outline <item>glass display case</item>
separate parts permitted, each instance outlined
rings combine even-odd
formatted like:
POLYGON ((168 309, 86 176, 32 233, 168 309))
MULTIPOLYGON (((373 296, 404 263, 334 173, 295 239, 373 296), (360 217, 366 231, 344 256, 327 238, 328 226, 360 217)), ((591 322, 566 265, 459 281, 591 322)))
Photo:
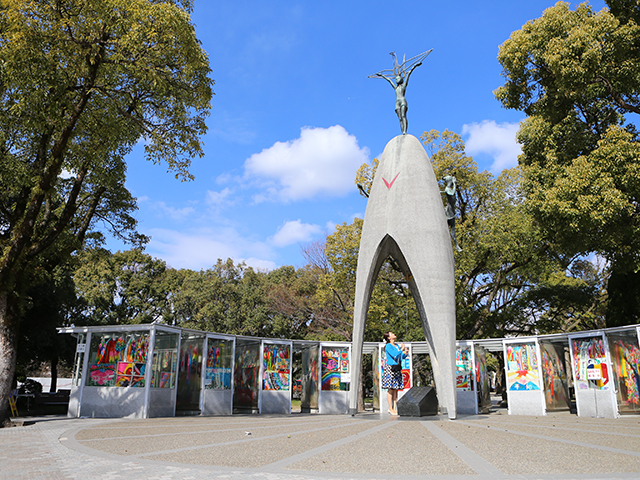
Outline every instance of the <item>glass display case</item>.
POLYGON ((607 333, 607 338, 611 355, 618 407, 620 413, 636 413, 640 412, 640 352, 637 331, 627 331, 623 332, 607 333))
POLYGON ((145 386, 145 373, 149 343, 149 332, 108 332, 96 333, 92 335, 89 356, 89 374, 86 379, 86 386, 99 387, 132 387, 139 388, 145 386))
POLYGON ((516 339, 503 340, 505 364, 508 407, 509 414, 528 415, 546 415, 544 392, 542 388, 539 347, 537 338, 524 340, 516 339))
POLYGON ((261 378, 262 390, 260 402, 260 413, 283 413, 287 414, 291 413, 291 401, 292 397, 291 384, 292 356, 292 346, 291 342, 284 342, 272 340, 263 340, 262 345, 262 359, 261 378))
POLYGON ((205 389, 218 390, 231 390, 232 382, 231 368, 233 359, 233 339, 215 338, 210 337, 207 341, 207 350, 205 379, 204 383, 205 389))
POLYGON ((202 372, 203 354, 205 335, 200 333, 187 332, 183 332, 180 347, 179 358, 177 392, 176 410, 193 414, 199 413, 201 408, 201 401, 200 397, 202 377, 202 372))
POLYGON ((310 345, 304 345, 301 349, 302 353, 301 412, 306 413, 313 412, 318 410, 319 380, 319 344, 312 344, 310 345))
POLYGON ((291 346, 287 344, 270 343, 264 342, 263 347, 263 353, 262 386, 263 390, 272 391, 288 391, 290 388, 291 364, 291 346))
POLYGON ((540 383, 538 357, 535 343, 511 343, 506 346, 506 351, 505 364, 507 372, 507 390, 512 391, 528 390, 526 391, 540 390, 540 383))
POLYGON ((456 402, 457 412, 461 414, 478 414, 478 402, 476 389, 474 365, 474 344, 470 341, 458 341, 456 351, 456 402))
POLYGON ((330 343, 320 343, 320 366, 321 386, 319 396, 319 413, 324 414, 336 414, 347 413, 348 410, 349 394, 352 373, 350 363, 350 344, 330 343))
POLYGON ((474 344, 475 366, 475 383, 477 391, 477 397, 478 409, 480 413, 489 413, 491 406, 489 374, 487 366, 486 350, 482 347, 474 344))
POLYGON ((322 376, 321 389, 324 391, 348 391, 350 383, 349 347, 332 347, 324 346, 322 349, 321 366, 322 370, 322 376))
POLYGON ((602 390, 609 388, 609 371, 606 360, 605 344, 602 335, 590 337, 575 338, 571 341, 573 369, 577 390, 597 389, 602 390))
POLYGON ((155 346, 153 354, 151 388, 175 388, 177 367, 179 333, 166 332, 160 330, 155 333, 155 346))
POLYGON ((233 406, 234 412, 245 413, 258 413, 259 409, 260 383, 260 361, 261 341, 242 338, 236 340, 235 354, 234 375, 233 406))
POLYGON ((473 357, 471 345, 459 345, 456 350, 456 389, 459 391, 473 391, 473 363, 472 359, 473 357))
POLYGON ((235 338, 231 336, 223 336, 207 334, 205 357, 205 371, 203 381, 202 402, 201 411, 202 415, 232 415, 233 389, 233 376, 234 360, 235 338))
POLYGON ((565 348, 564 344, 554 344, 547 342, 540 342, 541 360, 546 407, 548 411, 570 410, 570 405, 569 388, 567 375, 565 365, 565 348))
POLYGON ((579 416, 614 418, 618 415, 616 397, 611 380, 611 370, 608 358, 608 346, 602 333, 587 335, 570 335, 569 340, 571 357, 572 371, 574 381, 577 412, 579 416))

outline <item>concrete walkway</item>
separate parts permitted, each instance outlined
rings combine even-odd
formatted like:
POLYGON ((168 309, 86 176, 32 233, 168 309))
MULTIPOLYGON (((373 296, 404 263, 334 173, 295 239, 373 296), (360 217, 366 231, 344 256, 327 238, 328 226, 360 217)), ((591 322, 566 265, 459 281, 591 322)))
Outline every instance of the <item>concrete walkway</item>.
POLYGON ((68 419, 64 417, 42 417, 23 419, 31 425, 0 430, 0 479, 7 479, 254 479, 277 480, 320 479, 555 479, 640 479, 640 416, 627 416, 614 420, 577 417, 568 413, 551 414, 544 417, 509 416, 499 412, 481 416, 463 416, 453 422, 441 417, 402 418, 363 413, 355 417, 296 414, 280 416, 186 417, 139 420, 89 419, 68 419))

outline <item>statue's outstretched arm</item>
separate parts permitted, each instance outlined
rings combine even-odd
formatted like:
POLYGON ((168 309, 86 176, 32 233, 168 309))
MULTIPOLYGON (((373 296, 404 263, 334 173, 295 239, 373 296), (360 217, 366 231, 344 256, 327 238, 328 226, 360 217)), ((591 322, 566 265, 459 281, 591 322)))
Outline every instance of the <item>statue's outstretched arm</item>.
POLYGON ((421 61, 412 66, 412 67, 409 71, 406 76, 405 85, 408 85, 409 79, 412 73, 418 66, 422 65, 422 63, 421 61))
POLYGON ((395 90, 396 85, 388 78, 380 72, 374 74, 369 76, 371 78, 381 78, 385 79, 395 90))

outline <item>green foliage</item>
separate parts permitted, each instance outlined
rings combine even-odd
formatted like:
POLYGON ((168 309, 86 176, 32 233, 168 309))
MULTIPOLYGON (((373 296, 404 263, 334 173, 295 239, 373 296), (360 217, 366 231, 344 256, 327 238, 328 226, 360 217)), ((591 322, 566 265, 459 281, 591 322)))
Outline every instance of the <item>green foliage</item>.
POLYGON ((119 237, 140 246, 147 239, 135 232, 135 201, 125 187, 125 157, 137 142, 143 139, 148 160, 165 163, 180 179, 188 179, 191 158, 202 155, 200 138, 206 130, 204 121, 209 111, 212 82, 207 57, 196 37, 188 12, 192 7, 192 0, 0 0, 0 227, 0 424, 6 419, 8 393, 15 366, 18 327, 24 312, 29 288, 44 281, 56 265, 66 263, 72 253, 82 248, 88 238, 100 241, 100 236, 91 233, 99 220, 119 237))
MULTIPOLYGON (((358 254, 363 221, 356 217, 351 224, 344 223, 336 227, 336 231, 327 237, 325 251, 327 268, 319 284, 317 296, 324 313, 320 319, 315 317, 310 327, 314 335, 326 340, 351 340, 353 324, 353 314, 358 254)), ((365 330, 365 341, 381 341, 383 334, 390 330, 395 332, 403 341, 422 340, 424 336, 415 304, 411 299, 407 283, 399 271, 395 270, 387 260, 382 266, 372 293, 365 330)), ((370 184, 363 183, 363 187, 368 191, 370 184)), ((372 182, 375 168, 370 173, 372 182)), ((366 163, 360 170, 366 169, 366 163)))
POLYGON ((219 260, 213 268, 197 272, 182 270, 178 273, 183 276, 178 290, 173 293, 173 323, 182 326, 223 333, 258 336, 275 336, 266 296, 266 274, 254 270, 242 263, 236 265, 230 258, 225 261, 219 260))
POLYGON ((603 271, 591 262, 584 260, 576 260, 567 271, 557 271, 543 279, 537 286, 526 293, 519 304, 523 307, 522 311, 524 315, 534 321, 538 330, 545 333, 568 332, 589 329, 597 329, 605 327, 604 319, 606 306, 605 276, 603 271))
POLYGON ((464 143, 459 135, 449 131, 439 132, 433 130, 422 135, 422 139, 430 155, 436 178, 441 179, 448 174, 457 178, 457 205, 456 234, 462 250, 454 253, 456 262, 456 282, 458 333, 459 338, 478 338, 525 332, 532 329, 521 315, 521 306, 517 305, 519 298, 536 284, 551 266, 544 254, 545 246, 540 240, 537 230, 523 208, 519 169, 504 170, 497 179, 487 171, 479 172, 476 163, 464 153, 464 143))
POLYGON ((52 1, 4 0, 0 27, 0 162, 0 249, 0 280, 10 288, 18 281, 15 274, 60 240, 60 251, 69 253, 79 248, 96 219, 103 220, 116 233, 136 242, 135 221, 130 215, 137 205, 124 186, 125 166, 124 157, 140 139, 145 139, 146 157, 155 162, 165 162, 181 179, 191 178, 188 169, 191 158, 202 154, 199 138, 205 131, 204 119, 208 113, 211 89, 207 59, 196 38, 188 14, 173 2, 150 2, 146 0, 52 1))
POLYGON ((165 262, 134 249, 113 254, 103 249, 95 249, 81 253, 78 269, 74 272, 75 291, 81 306, 81 314, 75 323, 102 324, 127 324, 159 322, 207 331, 231 334, 281 338, 304 338, 309 321, 314 311, 316 280, 308 268, 296 270, 292 267, 286 266, 267 273, 256 271, 242 263, 236 264, 230 259, 218 261, 212 268, 199 271, 167 268, 165 262))
MULTIPOLYGON (((639 10, 636 2, 609 0, 609 8, 596 13, 585 3, 571 11, 568 4, 560 2, 544 12, 543 16, 526 24, 501 46, 498 58, 503 67, 504 85, 495 91, 496 97, 508 108, 523 110, 528 116, 517 135, 524 151, 519 160, 524 174, 523 188, 527 198, 526 206, 540 227, 544 238, 566 256, 597 254, 611 262, 612 278, 640 272, 640 160, 636 127, 624 115, 640 113, 640 41, 639 10)), ((608 324, 632 323, 640 317, 637 309, 620 310, 617 305, 615 317, 608 315, 608 324)), ((614 291, 623 283, 615 281, 608 286, 611 301, 622 293, 614 291)), ((640 299, 640 285, 631 290, 625 288, 625 294, 640 299)))
POLYGON ((155 259, 138 249, 119 252, 114 254, 102 249, 97 249, 83 252, 79 259, 79 266, 75 271, 73 276, 78 297, 82 299, 84 306, 83 316, 88 324, 147 323, 162 319, 170 292, 166 287, 164 278, 167 267, 164 261, 155 259))
POLYGON ((355 181, 356 185, 362 185, 363 188, 367 195, 369 195, 375 174, 379 163, 379 159, 374 158, 370 164, 364 164, 360 166, 356 174, 356 178, 355 181))
POLYGON ((39 279, 30 286, 27 292, 27 302, 23 320, 23 324, 27 326, 20 330, 16 373, 18 377, 27 377, 32 371, 37 370, 44 364, 48 364, 52 371, 60 364, 68 367, 72 366, 75 350, 75 339, 67 335, 59 335, 56 328, 63 325, 68 325, 78 320, 78 305, 72 278, 73 262, 58 266, 45 276, 41 275, 39 279))

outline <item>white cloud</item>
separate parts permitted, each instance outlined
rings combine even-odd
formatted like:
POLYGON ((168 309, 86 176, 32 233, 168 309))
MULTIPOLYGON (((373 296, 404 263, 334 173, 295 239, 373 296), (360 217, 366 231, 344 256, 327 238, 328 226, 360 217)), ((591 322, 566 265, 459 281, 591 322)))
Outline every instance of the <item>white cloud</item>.
POLYGON ((169 217, 173 220, 178 221, 183 221, 193 213, 196 210, 192 207, 177 208, 169 206, 164 202, 161 201, 154 204, 154 208, 161 211, 163 216, 169 217))
POLYGON ((239 144, 249 144, 255 140, 256 136, 255 131, 251 130, 247 121, 243 118, 232 117, 228 112, 223 111, 218 113, 215 117, 210 120, 209 124, 208 135, 214 136, 222 139, 227 142, 239 144))
POLYGON ((263 192, 253 197, 258 202, 266 200, 293 201, 308 199, 321 195, 334 197, 344 195, 354 189, 353 180, 360 165, 369 161, 369 151, 366 147, 360 148, 355 136, 351 135, 340 124, 327 128, 302 127, 300 138, 291 141, 279 142, 257 154, 252 155, 245 163, 245 179, 258 179, 263 192))
POLYGON ((498 173, 504 169, 513 167, 517 165, 517 158, 521 153, 521 147, 516 141, 516 134, 519 128, 519 123, 504 123, 498 124, 492 120, 485 120, 480 123, 464 124, 462 131, 462 135, 468 135, 468 138, 465 142, 467 152, 471 155, 484 153, 492 156, 494 160, 490 169, 494 173, 498 173))
POLYGON ((201 229, 197 231, 187 232, 156 228, 150 230, 151 240, 146 249, 150 255, 161 258, 166 261, 168 265, 174 268, 184 268, 196 270, 211 268, 219 258, 225 260, 230 257, 236 262, 244 261, 255 268, 266 269, 272 269, 276 267, 276 263, 271 260, 273 253, 271 248, 263 242, 251 240, 243 237, 234 229, 226 227, 218 229, 201 229))
POLYGON ((336 229, 337 224, 335 222, 331 221, 327 221, 325 228, 327 232, 327 235, 330 235, 334 233, 336 229))
POLYGON ((363 220, 365 216, 364 212, 358 212, 351 215, 350 220, 351 224, 357 218, 363 220))
POLYGON ((220 207, 224 205, 232 204, 232 200, 230 198, 233 192, 233 190, 227 187, 222 190, 218 192, 214 191, 208 190, 206 194, 206 203, 213 207, 220 207))
POLYGON ((248 258, 243 260, 247 265, 252 267, 258 271, 267 271, 274 270, 277 266, 275 262, 267 260, 252 258, 248 258))
POLYGON ((236 179, 231 173, 227 172, 217 176, 215 180, 216 184, 222 185, 230 183, 236 179))
POLYGON ((313 236, 321 232, 321 227, 317 225, 303 223, 299 220, 285 222, 279 229, 273 237, 271 242, 278 247, 282 247, 300 242, 306 242, 311 240, 313 236))

